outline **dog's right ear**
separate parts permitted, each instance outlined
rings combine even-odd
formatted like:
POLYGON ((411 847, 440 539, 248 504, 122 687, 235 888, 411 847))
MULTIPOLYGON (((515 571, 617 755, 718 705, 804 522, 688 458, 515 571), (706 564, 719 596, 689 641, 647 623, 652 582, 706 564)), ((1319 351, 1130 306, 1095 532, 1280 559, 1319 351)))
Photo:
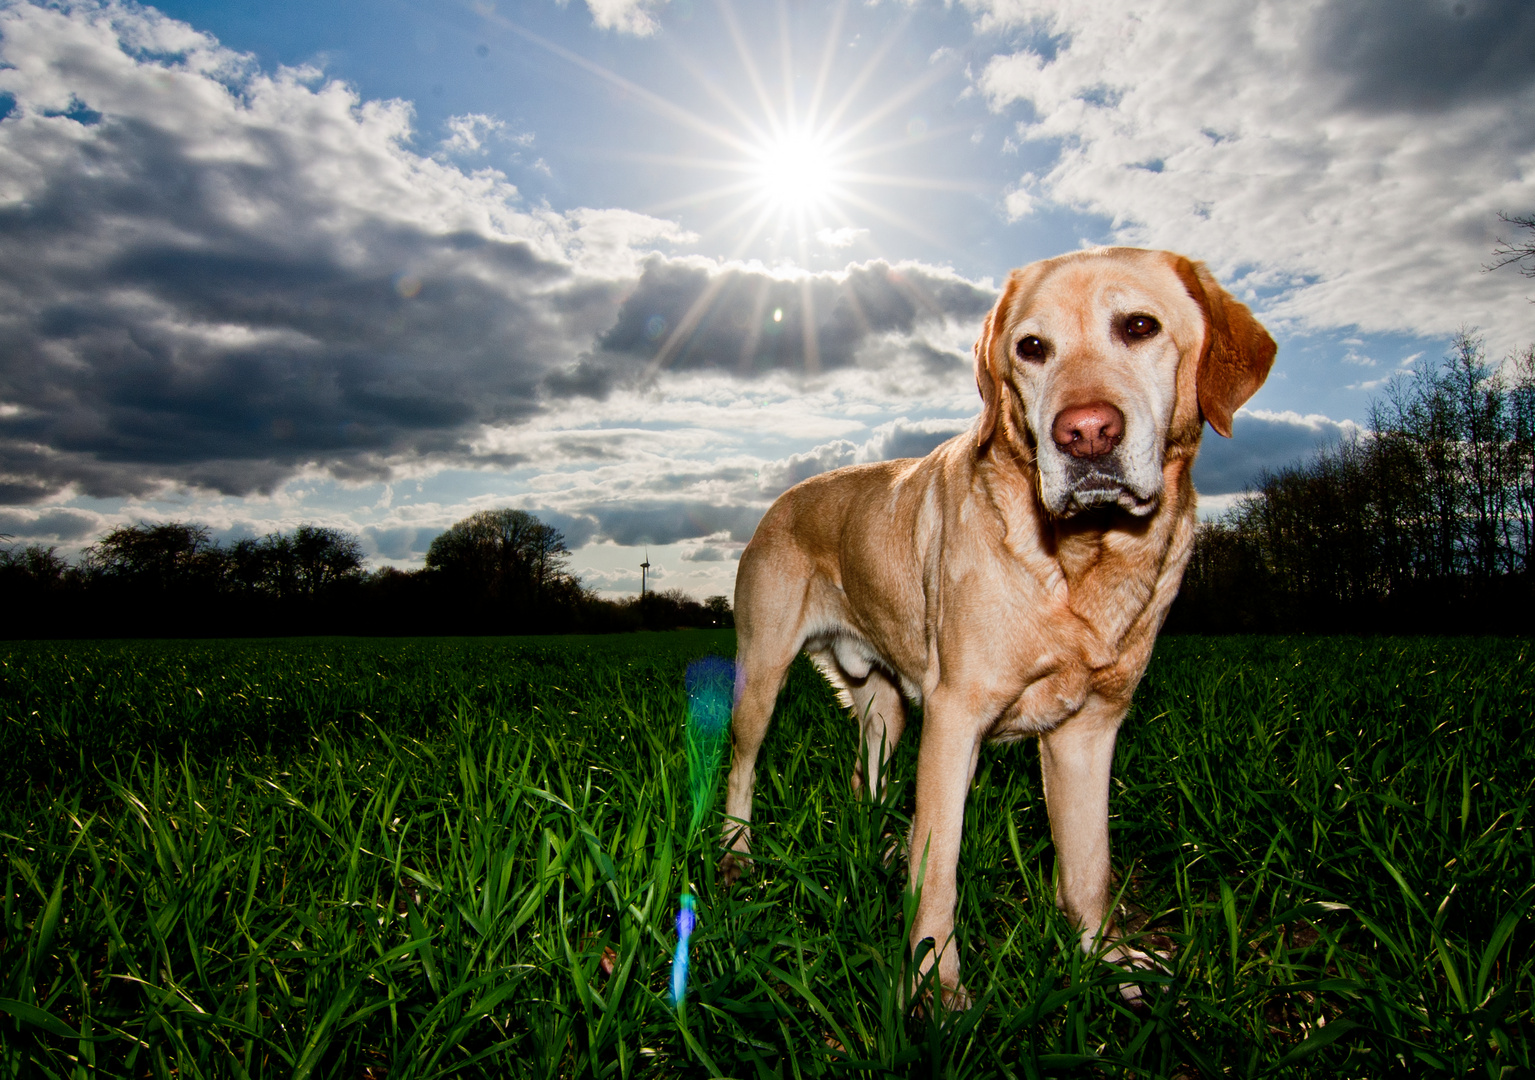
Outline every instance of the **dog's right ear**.
POLYGON ((977 433, 976 450, 983 451, 995 433, 1000 420, 1003 403, 1003 383, 1007 373, 1001 369, 998 346, 1002 345, 1002 357, 1007 356, 1005 345, 997 339, 1006 330, 1007 312, 1020 287, 1024 271, 1015 270, 1009 277, 997 302, 986 317, 981 333, 974 346, 976 382, 984 405, 977 433))

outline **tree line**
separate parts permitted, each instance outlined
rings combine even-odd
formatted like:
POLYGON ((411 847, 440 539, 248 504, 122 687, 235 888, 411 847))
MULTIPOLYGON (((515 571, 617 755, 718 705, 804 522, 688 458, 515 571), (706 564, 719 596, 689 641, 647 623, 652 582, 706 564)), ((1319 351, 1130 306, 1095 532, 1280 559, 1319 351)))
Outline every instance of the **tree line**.
POLYGON ((403 571, 388 567, 368 572, 359 538, 344 530, 305 524, 291 531, 219 543, 206 525, 180 522, 142 523, 117 527, 91 544, 74 564, 43 545, 0 546, 0 609, 6 613, 1 634, 14 637, 265 636, 337 633, 404 635, 570 633, 733 625, 728 600, 721 595, 700 603, 677 589, 616 602, 596 596, 569 568, 570 554, 560 531, 521 509, 484 510, 454 524, 431 542, 422 570, 403 571))
POLYGON ((1221 518, 1201 524, 1179 598, 1169 614, 1168 630, 1217 632, 1248 631, 1528 633, 1535 553, 1535 345, 1496 368, 1485 359, 1483 339, 1463 330, 1440 365, 1415 377, 1398 375, 1373 404, 1367 430, 1296 464, 1263 473, 1256 485, 1221 518))

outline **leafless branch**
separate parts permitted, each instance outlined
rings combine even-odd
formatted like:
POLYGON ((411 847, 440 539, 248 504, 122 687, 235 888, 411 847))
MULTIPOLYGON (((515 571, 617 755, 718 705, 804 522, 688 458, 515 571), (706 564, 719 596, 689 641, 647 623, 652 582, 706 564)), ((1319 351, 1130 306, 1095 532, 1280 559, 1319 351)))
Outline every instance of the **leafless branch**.
POLYGON ((1496 261, 1483 267, 1484 271, 1490 271, 1514 264, 1523 276, 1535 278, 1535 214, 1509 214, 1500 211, 1498 217, 1505 223, 1530 231, 1531 237, 1514 243, 1500 237, 1493 252, 1496 261))

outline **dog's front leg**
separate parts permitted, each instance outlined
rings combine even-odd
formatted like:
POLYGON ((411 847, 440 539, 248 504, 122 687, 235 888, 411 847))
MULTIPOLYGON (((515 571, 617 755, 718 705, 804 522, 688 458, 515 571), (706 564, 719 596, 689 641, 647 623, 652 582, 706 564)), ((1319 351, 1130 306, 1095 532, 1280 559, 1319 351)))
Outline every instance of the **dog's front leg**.
MULTIPOLYGON (((1040 737, 1040 752, 1046 800, 1057 857, 1058 885, 1057 902, 1079 928, 1083 951, 1091 952, 1100 945, 1109 945, 1102 958, 1127 968, 1167 973, 1159 958, 1119 940, 1110 905, 1110 855, 1108 825, 1110 774, 1118 729, 1126 711, 1093 696, 1079 713, 1057 729, 1040 737)), ((1123 999, 1133 1003, 1144 997, 1140 984, 1127 980, 1118 986, 1123 999)))
POLYGON ((909 846, 911 885, 914 890, 920 873, 921 892, 909 939, 914 952, 922 941, 932 938, 934 951, 925 958, 917 977, 925 976, 936 959, 944 1004, 952 1008, 968 1008, 969 996, 960 983, 958 954, 953 937, 955 908, 957 900, 957 868, 965 804, 979 754, 982 733, 965 718, 954 718, 937 702, 930 702, 926 710, 919 754, 916 799, 909 846))
POLYGON ((1108 806, 1111 769, 1118 728, 1125 712, 1093 694, 1076 714, 1057 728, 1039 737, 1043 786, 1057 861, 1057 902, 1081 931, 1082 948, 1090 951, 1100 933, 1106 938, 1112 933, 1111 913, 1108 909, 1110 865, 1108 806))

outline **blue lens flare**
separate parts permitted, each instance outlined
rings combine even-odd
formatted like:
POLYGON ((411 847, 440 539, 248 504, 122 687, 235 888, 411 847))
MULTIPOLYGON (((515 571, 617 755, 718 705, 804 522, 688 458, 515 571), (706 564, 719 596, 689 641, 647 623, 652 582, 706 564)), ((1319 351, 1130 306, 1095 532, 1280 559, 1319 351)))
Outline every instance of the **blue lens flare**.
POLYGON ((696 901, 691 893, 684 892, 680 899, 680 906, 676 922, 678 939, 674 955, 672 970, 672 998, 674 1006, 681 1006, 685 998, 689 967, 689 939, 696 925, 696 901))

